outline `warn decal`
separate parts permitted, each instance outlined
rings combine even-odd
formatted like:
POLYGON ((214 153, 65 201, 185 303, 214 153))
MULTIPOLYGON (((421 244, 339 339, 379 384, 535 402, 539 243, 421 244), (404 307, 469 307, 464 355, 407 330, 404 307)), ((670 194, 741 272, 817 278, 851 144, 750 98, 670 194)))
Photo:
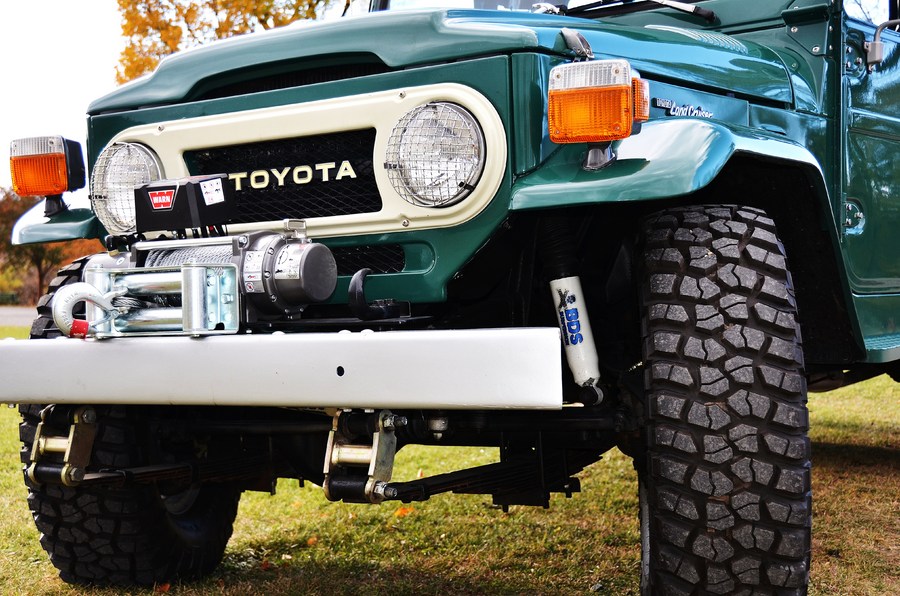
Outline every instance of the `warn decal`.
POLYGON ((168 190, 148 191, 152 207, 155 210, 170 210, 173 206, 176 189, 172 189, 168 190))

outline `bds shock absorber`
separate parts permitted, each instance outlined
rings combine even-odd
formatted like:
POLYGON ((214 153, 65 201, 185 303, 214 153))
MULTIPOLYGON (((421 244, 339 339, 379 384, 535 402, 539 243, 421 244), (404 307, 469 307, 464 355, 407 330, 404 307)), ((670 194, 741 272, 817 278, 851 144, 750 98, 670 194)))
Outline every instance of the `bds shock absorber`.
POLYGON ((549 281, 553 301, 556 308, 567 361, 575 381, 582 389, 579 400, 588 405, 600 404, 604 397, 601 382, 598 357, 580 279, 577 273, 577 261, 575 255, 575 246, 565 219, 561 217, 551 217, 543 220, 541 228, 543 241, 542 259, 545 273, 549 281))

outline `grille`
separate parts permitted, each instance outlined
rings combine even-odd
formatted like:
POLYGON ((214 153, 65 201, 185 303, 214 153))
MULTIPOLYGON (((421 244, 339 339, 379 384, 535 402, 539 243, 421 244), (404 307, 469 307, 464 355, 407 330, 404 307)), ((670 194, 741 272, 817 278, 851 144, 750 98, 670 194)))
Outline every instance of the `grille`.
MULTIPOLYGON (((399 273, 405 268, 405 255, 401 245, 389 244, 387 245, 370 245, 330 248, 337 265, 338 275, 349 276, 364 268, 369 268, 374 273, 399 273)), ((146 257, 145 267, 178 266, 190 261, 207 264, 212 263, 227 263, 231 261, 232 251, 230 246, 198 247, 178 249, 150 251, 146 257)))
POLYGON ((402 271, 405 265, 405 255, 401 245, 376 245, 369 246, 335 247, 331 249, 337 263, 338 275, 351 275, 364 268, 369 268, 374 273, 397 273, 402 271))
POLYGON ((248 223, 295 218, 303 219, 377 212, 383 207, 375 181, 372 158, 375 135, 374 128, 329 134, 259 142, 185 152, 185 160, 192 174, 246 174, 240 180, 234 181, 237 213, 230 223, 248 223))

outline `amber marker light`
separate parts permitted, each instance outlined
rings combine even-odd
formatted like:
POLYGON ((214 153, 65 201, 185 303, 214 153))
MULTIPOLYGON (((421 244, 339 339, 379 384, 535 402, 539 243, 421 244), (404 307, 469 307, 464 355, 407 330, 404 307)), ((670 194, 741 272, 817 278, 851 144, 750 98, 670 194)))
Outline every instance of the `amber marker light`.
POLYGON ((551 140, 556 143, 601 143, 625 138, 631 135, 634 118, 632 69, 626 60, 598 60, 565 64, 554 67, 550 73, 548 107, 548 126, 551 140))
POLYGON ((13 140, 10 147, 10 166, 14 192, 21 196, 52 196, 59 195, 68 190, 73 190, 83 187, 85 180, 84 167, 80 144, 57 136, 45 136, 13 140))
POLYGON ((635 74, 632 79, 632 85, 634 112, 634 121, 640 123, 648 121, 650 114, 650 97, 649 82, 641 78, 635 74))

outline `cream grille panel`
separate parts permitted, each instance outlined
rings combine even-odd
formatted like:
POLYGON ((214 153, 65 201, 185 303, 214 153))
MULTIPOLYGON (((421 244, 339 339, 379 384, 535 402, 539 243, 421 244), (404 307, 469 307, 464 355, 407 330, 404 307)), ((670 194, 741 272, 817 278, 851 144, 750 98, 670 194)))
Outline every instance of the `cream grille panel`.
MULTIPOLYGON (((110 142, 142 143, 155 151, 161 160, 164 178, 174 179, 190 175, 182 155, 188 151, 277 139, 284 139, 368 128, 376 129, 373 157, 376 183, 383 202, 380 212, 309 219, 306 223, 311 236, 356 235, 454 226, 472 219, 486 207, 499 189, 507 163, 507 147, 504 127, 497 112, 486 98, 471 88, 456 84, 438 84, 218 115, 169 121, 125 129, 110 142), (411 205, 395 192, 383 167, 389 137, 394 126, 406 113, 418 106, 433 101, 447 101, 459 104, 469 110, 478 121, 485 136, 486 160, 483 173, 473 192, 458 204, 444 208, 430 208, 411 205)), ((273 226, 261 224, 229 225, 229 231, 234 233, 273 226)), ((247 164, 247 170, 253 170, 253 164, 247 164)))

